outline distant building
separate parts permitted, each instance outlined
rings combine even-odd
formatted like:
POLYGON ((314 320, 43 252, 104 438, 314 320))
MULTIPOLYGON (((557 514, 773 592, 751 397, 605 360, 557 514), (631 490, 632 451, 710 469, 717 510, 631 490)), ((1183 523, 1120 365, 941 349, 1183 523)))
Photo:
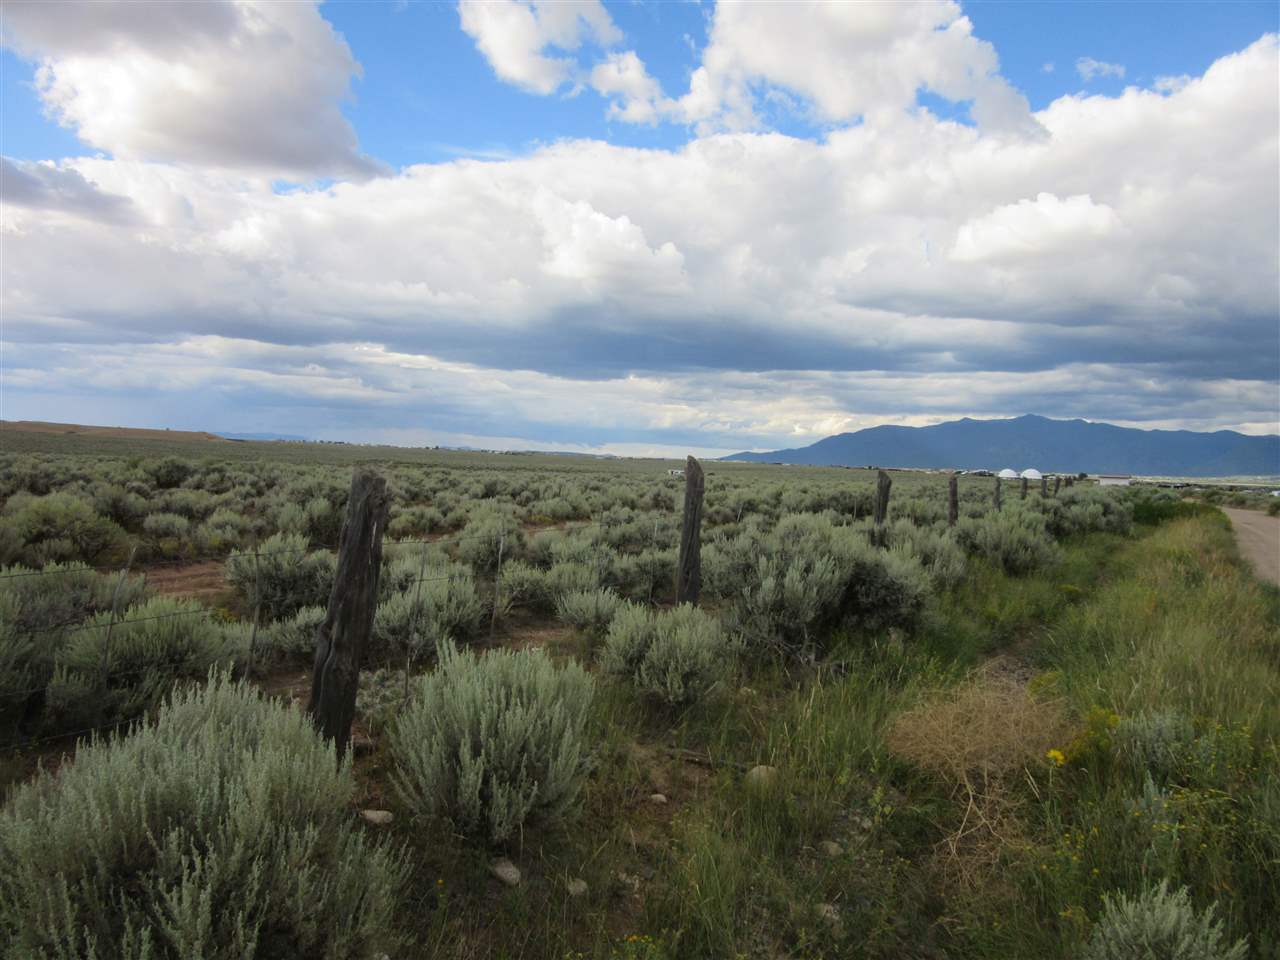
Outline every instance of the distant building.
POLYGON ((668 470, 668 477, 683 478, 685 474, 683 469, 674 468, 668 470))
POLYGON ((1099 486, 1130 486, 1132 478, 1131 475, 1099 475, 1097 479, 1099 486))
POLYGON ((1008 467, 1004 469, 1000 470, 997 476, 1002 479, 1018 479, 1018 473, 1008 467))
POLYGON ((1027 468, 1022 471, 1020 475, 1021 478, 1031 481, 1038 481, 1042 479, 1042 474, 1037 470, 1033 468, 1027 468))

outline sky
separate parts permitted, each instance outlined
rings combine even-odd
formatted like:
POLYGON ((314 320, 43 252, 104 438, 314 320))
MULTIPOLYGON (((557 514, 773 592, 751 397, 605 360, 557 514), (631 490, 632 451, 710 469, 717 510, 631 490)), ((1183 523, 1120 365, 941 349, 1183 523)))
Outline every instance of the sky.
POLYGON ((1153 428, 1280 433, 1280 6, 1272 2, 640 2, 464 0, 458 3, 109 0, 4 0, 0 19, 0 418, 298 435, 361 442, 676 455, 794 447, 863 427, 1039 413, 1153 428))

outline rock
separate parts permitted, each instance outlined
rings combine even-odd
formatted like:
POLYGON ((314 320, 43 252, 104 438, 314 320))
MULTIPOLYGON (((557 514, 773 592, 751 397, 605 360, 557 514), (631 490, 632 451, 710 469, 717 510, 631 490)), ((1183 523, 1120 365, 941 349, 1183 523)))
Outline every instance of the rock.
POLYGON ((667 797, 661 793, 655 793, 650 795, 649 800, 653 803, 659 805, 664 805, 668 803, 667 797))
POLYGON ((579 878, 575 878, 568 881, 566 886, 569 896, 573 898, 579 898, 586 895, 588 891, 588 884, 583 880, 579 878))
POLYGON ((518 867, 505 857, 492 863, 489 869, 492 875, 506 885, 512 887, 519 885, 521 878, 521 873, 518 867))
POLYGON ((816 908, 818 916, 826 921, 831 928, 833 932, 837 937, 841 936, 842 930, 842 922, 839 910, 835 905, 828 903, 820 903, 816 908))
POLYGON ((819 845, 819 850, 823 856, 829 859, 834 859, 842 855, 844 851, 840 844, 830 840, 824 840, 819 845))
POLYGON ((369 823, 379 826, 387 826, 391 824, 393 820, 393 815, 390 811, 384 810, 367 809, 361 811, 361 816, 369 823))
POLYGON ((748 770, 744 778, 745 785, 752 789, 766 789, 775 785, 778 778, 778 771, 776 767, 765 765, 757 765, 748 770))

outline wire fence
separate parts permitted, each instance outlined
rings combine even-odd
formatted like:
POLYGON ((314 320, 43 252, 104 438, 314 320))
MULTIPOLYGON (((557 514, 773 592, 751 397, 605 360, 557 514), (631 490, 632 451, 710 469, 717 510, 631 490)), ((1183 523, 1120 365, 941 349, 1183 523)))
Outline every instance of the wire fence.
MULTIPOLYGON (((173 680, 198 679, 190 675, 198 665, 207 665, 207 656, 153 662, 123 670, 110 667, 111 634, 141 624, 170 621, 214 620, 252 630, 247 652, 247 673, 253 672, 264 598, 261 581, 254 583, 255 603, 252 621, 225 619, 223 612, 206 607, 131 618, 118 608, 121 589, 131 575, 144 575, 151 569, 214 561, 231 562, 238 559, 254 560, 254 572, 261 559, 282 556, 300 556, 335 550, 338 545, 310 545, 273 551, 243 550, 201 558, 162 561, 134 567, 131 560, 125 567, 104 571, 85 566, 44 570, 20 571, 0 576, 0 587, 7 581, 44 576, 54 577, 74 573, 119 576, 109 610, 37 627, 26 627, 0 622, 0 629, 6 629, 19 638, 65 637, 95 631, 103 633, 103 666, 95 678, 96 666, 61 675, 81 675, 96 679, 99 692, 106 692, 126 681, 158 670, 173 680)), ((114 730, 144 720, 140 717, 131 717, 77 729, 33 736, 22 735, 0 743, 0 751, 7 752, 114 730)), ((422 612, 421 585, 470 578, 471 572, 426 575, 430 554, 422 551, 418 576, 402 582, 402 591, 415 591, 409 635, 415 643, 418 637, 418 620, 422 612)), ((7 690, 0 675, 0 717, 28 704, 31 698, 48 692, 58 678, 56 674, 43 684, 7 690)), ((510 562, 507 537, 516 530, 500 527, 497 538, 497 563, 492 575, 494 594, 488 633, 492 637, 500 606, 504 560, 510 562)), ((388 549, 404 546, 449 546, 479 540, 495 540, 492 531, 481 534, 387 540, 383 545, 384 558, 388 549)), ((609 529, 617 525, 603 521, 570 522, 525 532, 561 531, 567 535, 609 529)), ((656 546, 659 530, 655 522, 652 540, 656 546)), ((410 654, 405 664, 407 689, 410 654)))

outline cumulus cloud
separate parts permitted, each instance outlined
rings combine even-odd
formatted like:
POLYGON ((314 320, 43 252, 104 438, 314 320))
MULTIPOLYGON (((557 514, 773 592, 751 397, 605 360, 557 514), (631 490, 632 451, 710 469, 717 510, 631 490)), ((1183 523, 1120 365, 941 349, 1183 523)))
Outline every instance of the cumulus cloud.
POLYGON ((668 152, 567 140, 511 161, 423 164, 384 178, 277 194, 265 183, 211 170, 121 159, 81 158, 57 165, 103 194, 127 198, 137 215, 130 227, 28 204, 3 211, 7 416, 32 415, 99 394, 126 410, 180 409, 210 425, 217 411, 263 411, 261 429, 316 434, 318 424, 358 437, 373 419, 387 429, 604 443, 685 443, 698 448, 789 446, 878 421, 1039 412, 1197 427, 1273 423, 1280 338, 1277 284, 1277 39, 1270 35, 1167 94, 1131 87, 1118 96, 1065 96, 1035 115, 1042 138, 1000 138, 914 110, 831 131, 819 142, 771 133, 717 133, 668 152))
POLYGON ((1076 70, 1083 81, 1087 83, 1098 77, 1114 77, 1118 79, 1124 79, 1126 71, 1124 65, 1100 61, 1090 57, 1083 57, 1076 60, 1076 70))
POLYGON ((577 50, 586 39, 603 47, 620 41, 622 36, 599 0, 460 0, 458 7, 462 29, 471 37, 499 77, 530 92, 546 95, 554 92, 574 78, 577 61, 569 57, 547 55, 550 48, 566 52, 577 50))
POLYGON ((382 172, 379 164, 359 153, 355 134, 339 108, 360 68, 346 44, 310 2, 279 3, 268 0, 155 0, 146 4, 121 0, 66 0, 56 3, 7 0, 0 14, 0 35, 5 45, 38 64, 35 84, 48 112, 88 144, 121 159, 172 162, 299 179, 332 176, 359 178, 382 172))
POLYGON ((136 217, 133 203, 129 197, 100 191, 97 186, 74 169, 62 168, 51 162, 38 163, 13 160, 0 156, 0 202, 18 207, 44 211, 51 215, 64 214, 122 224, 133 222, 136 217))
POLYGON ((1027 101, 998 74, 998 61, 993 46, 972 36, 972 24, 952 0, 934 0, 908 4, 893 2, 829 3, 816 0, 786 4, 731 2, 717 3, 709 42, 700 67, 693 74, 690 91, 678 100, 677 111, 688 121, 711 127, 746 129, 756 125, 753 86, 762 83, 784 88, 805 97, 821 120, 840 121, 914 105, 917 92, 923 88, 953 101, 973 101, 976 119, 990 128, 1026 132, 1035 130, 1027 101))

